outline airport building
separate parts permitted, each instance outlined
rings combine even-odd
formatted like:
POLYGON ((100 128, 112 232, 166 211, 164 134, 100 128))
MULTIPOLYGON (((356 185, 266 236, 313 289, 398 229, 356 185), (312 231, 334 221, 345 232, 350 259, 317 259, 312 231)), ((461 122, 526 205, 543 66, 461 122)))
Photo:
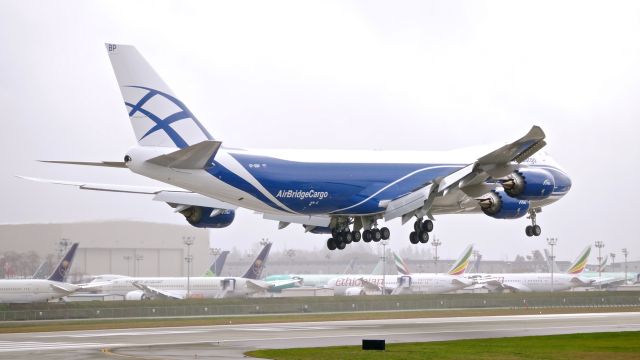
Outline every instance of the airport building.
MULTIPOLYGON (((35 224, 14 224, 0 225, 0 240, 2 244, 2 253, 14 252, 19 253, 36 253, 40 261, 44 261, 48 257, 57 260, 62 249, 74 242, 79 242, 79 248, 70 272, 71 282, 87 275, 112 274, 139 276, 187 276, 187 246, 183 243, 186 236, 194 241, 189 250, 192 257, 191 274, 200 275, 209 265, 209 231, 189 226, 131 221, 105 221, 97 222, 35 224)), ((12 264, 4 264, 5 268, 10 268, 12 264)))

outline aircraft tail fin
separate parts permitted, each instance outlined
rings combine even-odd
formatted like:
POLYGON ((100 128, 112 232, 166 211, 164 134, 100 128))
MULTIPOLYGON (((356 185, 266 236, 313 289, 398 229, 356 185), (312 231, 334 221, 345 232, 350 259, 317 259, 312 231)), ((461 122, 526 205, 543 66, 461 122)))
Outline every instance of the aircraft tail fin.
POLYGON ((383 271, 383 261, 384 260, 380 259, 372 270, 370 274, 371 275, 382 275, 383 271))
POLYGON ((473 245, 469 245, 463 252, 456 262, 451 267, 448 272, 449 275, 463 275, 466 270, 469 264, 470 258, 472 254, 473 250, 473 245))
POLYGON ((227 251, 224 251, 218 255, 215 260, 207 270, 204 274, 204 277, 215 277, 220 276, 228 255, 231 252, 227 251))
POLYGON ((355 257, 351 259, 345 268, 345 269, 343 272, 344 275, 352 273, 355 266, 356 260, 357 262, 357 257, 355 257))
POLYGON ((599 265, 598 268, 598 273, 605 272, 605 269, 608 263, 609 255, 606 255, 602 260, 599 265))
POLYGON ((567 271, 568 274, 576 275, 582 273, 584 270, 587 264, 588 258, 591 250, 591 246, 587 246, 579 255, 576 259, 571 265, 567 271))
POLYGON ((396 268, 398 272, 398 274, 405 275, 409 275, 411 274, 408 268, 408 267, 404 261, 396 252, 392 252, 394 259, 396 268))
POLYGON ((181 149, 213 138, 186 106, 183 102, 178 99, 167 85, 141 55, 134 46, 117 44, 105 44, 137 141, 142 146, 176 147, 181 149))
POLYGON ((272 243, 267 243, 258 255, 242 277, 249 279, 258 280, 261 278, 263 269, 264 269, 270 250, 272 246, 272 243))
POLYGON ((72 264, 78 245, 78 243, 71 244, 72 245, 56 267, 53 272, 49 277, 48 280, 53 281, 61 282, 65 282, 70 268, 72 264))

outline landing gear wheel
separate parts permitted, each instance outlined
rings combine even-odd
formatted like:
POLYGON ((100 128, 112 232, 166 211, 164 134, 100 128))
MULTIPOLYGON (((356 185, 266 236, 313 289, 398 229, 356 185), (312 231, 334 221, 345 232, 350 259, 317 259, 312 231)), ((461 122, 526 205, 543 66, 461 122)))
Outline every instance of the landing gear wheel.
POLYGON ((375 242, 379 242, 382 238, 382 235, 380 230, 378 229, 373 229, 372 232, 373 241, 375 242))
POLYGON ((350 234, 352 234, 353 242, 359 242, 361 239, 361 233, 358 231, 354 231, 350 234))
POLYGON ((380 229, 381 233, 381 236, 382 240, 388 240, 390 237, 390 230, 386 227, 382 227, 384 228, 380 229))
POLYGON ((428 242, 429 240, 429 233, 425 231, 417 233, 417 235, 419 242, 424 244, 428 242))
POLYGON ((430 220, 428 219, 424 221, 421 226, 421 230, 425 232, 430 232, 433 230, 434 226, 433 222, 430 220))
POLYGON ((418 244, 419 241, 417 237, 417 233, 414 231, 415 232, 411 232, 409 236, 409 239, 412 244, 418 244))
POLYGON ((333 238, 337 238, 339 234, 339 233, 338 229, 334 228, 331 230, 331 234, 333 238))
POLYGON ((371 242, 372 238, 372 235, 371 230, 364 230, 362 235, 364 242, 368 243, 371 242))
POLYGON ((535 236, 540 236, 541 234, 541 227, 538 225, 534 225, 532 229, 532 234, 535 236))
POLYGON ((341 250, 344 250, 346 246, 346 243, 342 242, 340 242, 336 244, 337 248, 337 249, 341 250))
POLYGON ((528 237, 534 236, 533 235, 533 226, 529 225, 527 227, 526 225, 525 232, 528 237))
POLYGON ((327 248, 332 251, 336 249, 337 247, 336 242, 335 244, 334 238, 329 238, 327 241, 327 248))
POLYGON ((353 240, 353 236, 352 236, 351 232, 347 231, 343 233, 343 237, 344 241, 346 244, 350 244, 353 240))
POLYGON ((414 231, 419 232, 420 230, 421 232, 422 226, 421 220, 416 220, 414 223, 414 231))

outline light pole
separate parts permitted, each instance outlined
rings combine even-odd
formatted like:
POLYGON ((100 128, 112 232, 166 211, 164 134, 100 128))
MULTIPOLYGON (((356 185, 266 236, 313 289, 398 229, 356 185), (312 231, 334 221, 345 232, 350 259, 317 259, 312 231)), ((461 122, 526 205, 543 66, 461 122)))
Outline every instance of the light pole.
POLYGON ((190 273, 191 267, 192 257, 190 253, 190 248, 194 241, 192 236, 183 236, 183 242, 187 247, 187 257, 186 255, 185 260, 187 263, 187 293, 186 298, 189 299, 190 297, 190 273))
POLYGON ((127 261, 127 276, 130 276, 130 263, 131 257, 130 255, 126 255, 122 257, 124 258, 123 259, 127 261))
POLYGON ((551 292, 555 291, 554 290, 554 267, 555 261, 554 250, 554 246, 558 244, 557 243, 558 239, 556 238, 547 238, 547 242, 548 244, 551 248, 550 265, 551 273, 551 292))
POLYGON ((597 240, 596 242, 595 240, 595 245, 598 249, 598 258, 597 256, 599 267, 598 269, 599 273, 599 278, 601 278, 601 274, 602 270, 600 265, 602 262, 601 250, 605 245, 603 241, 599 240, 597 240))
POLYGON ((385 296, 386 280, 386 248, 388 240, 381 240, 380 243, 383 249, 382 254, 382 279, 381 294, 385 296))
POLYGON ((441 244, 441 242, 437 237, 436 239, 434 235, 434 239, 431 241, 431 245, 434 247, 435 251, 435 256, 432 258, 434 259, 435 273, 438 274, 438 272, 437 263, 439 259, 438 252, 438 248, 441 244))
POLYGON ((68 248, 71 243, 71 240, 67 238, 61 238, 58 243, 58 258, 61 259, 65 254, 68 248))
POLYGON ((479 268, 478 264, 478 260, 480 256, 480 254, 478 250, 473 250, 472 255, 473 253, 474 261, 474 266, 473 264, 474 270, 473 268, 475 274, 479 272, 478 269, 479 268))
POLYGON ((628 250, 627 248, 623 248, 622 251, 623 254, 625 259, 625 286, 627 283, 627 262, 628 250))
POLYGON ((610 256, 612 260, 612 270, 610 271, 615 272, 615 260, 616 254, 614 253, 610 253, 610 256))

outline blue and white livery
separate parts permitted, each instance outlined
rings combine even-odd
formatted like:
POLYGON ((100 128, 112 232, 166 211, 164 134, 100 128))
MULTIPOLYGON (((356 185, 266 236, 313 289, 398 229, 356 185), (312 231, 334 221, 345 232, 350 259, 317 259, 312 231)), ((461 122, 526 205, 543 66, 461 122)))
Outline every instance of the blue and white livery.
POLYGON ((104 162, 94 163, 63 161, 52 161, 60 163, 101 166, 125 167, 136 173, 173 186, 165 188, 150 188, 62 181, 48 181, 95 190, 153 194, 155 200, 164 201, 183 214, 192 225, 200 227, 225 227, 233 221, 235 208, 242 207, 261 213, 265 219, 279 221, 280 229, 292 223, 303 225, 307 232, 332 234, 327 243, 329 249, 342 249, 351 242, 362 239, 366 242, 390 238, 389 228, 377 226, 380 221, 401 218, 403 223, 415 219, 410 241, 426 243, 432 230, 434 216, 442 214, 481 213, 500 219, 518 218, 528 215, 532 222, 526 229, 527 236, 540 235, 541 229, 536 223, 536 215, 542 207, 557 201, 569 191, 571 184, 569 176, 546 153, 539 151, 545 144, 545 133, 536 125, 522 138, 501 147, 474 148, 433 152, 402 151, 274 150, 256 150, 222 146, 222 141, 211 135, 187 107, 169 88, 133 46, 107 44, 107 49, 138 144, 127 151, 123 162, 104 162))

